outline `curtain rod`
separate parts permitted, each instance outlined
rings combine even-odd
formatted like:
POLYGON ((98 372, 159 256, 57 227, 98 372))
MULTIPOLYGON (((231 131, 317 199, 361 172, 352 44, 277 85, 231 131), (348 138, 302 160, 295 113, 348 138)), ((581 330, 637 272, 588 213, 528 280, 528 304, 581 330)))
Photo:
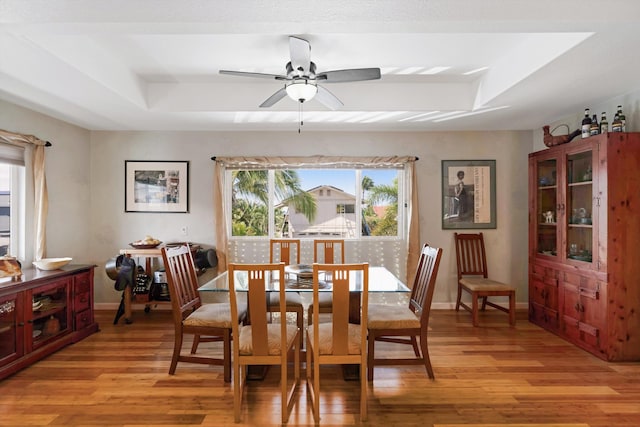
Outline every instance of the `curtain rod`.
MULTIPOLYGON (((217 157, 218 156, 212 156, 211 159, 212 161, 216 161, 217 157)), ((418 161, 419 159, 419 157, 415 156, 415 161, 418 161)), ((49 144, 51 143, 47 142, 48 145, 47 146, 51 145, 49 144)))

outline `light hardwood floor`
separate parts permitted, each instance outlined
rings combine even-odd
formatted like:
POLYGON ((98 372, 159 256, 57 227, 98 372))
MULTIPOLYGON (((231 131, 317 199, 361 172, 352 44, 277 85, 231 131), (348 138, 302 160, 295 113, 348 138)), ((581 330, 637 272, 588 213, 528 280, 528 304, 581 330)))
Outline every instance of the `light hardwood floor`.
MULTIPOLYGON (((511 329, 503 313, 490 312, 481 314, 480 327, 473 329, 468 312, 432 310, 430 349, 436 380, 430 382, 423 367, 376 367, 374 382, 369 384, 369 420, 362 425, 390 427, 395 426, 540 426, 585 427, 640 426, 640 363, 606 363, 529 323, 524 312, 519 312, 517 326, 511 329)), ((231 386, 222 381, 222 368, 181 363, 173 377, 167 373, 171 356, 173 331, 169 312, 152 311, 148 314, 136 311, 132 325, 112 325, 113 312, 97 312, 101 331, 0 382, 0 426, 122 426, 159 425, 202 426, 233 425, 233 395, 231 386)), ((326 367, 322 375, 321 415, 321 425, 360 425, 358 406, 358 382, 343 380, 339 367, 326 367)), ((242 425, 279 425, 279 371, 272 368, 265 381, 251 381, 243 407, 242 425)), ((288 425, 314 425, 306 400, 306 389, 303 381, 288 425)), ((220 344, 207 342, 202 349, 217 349, 220 344)), ((390 344, 382 344, 380 354, 390 351, 390 344)))

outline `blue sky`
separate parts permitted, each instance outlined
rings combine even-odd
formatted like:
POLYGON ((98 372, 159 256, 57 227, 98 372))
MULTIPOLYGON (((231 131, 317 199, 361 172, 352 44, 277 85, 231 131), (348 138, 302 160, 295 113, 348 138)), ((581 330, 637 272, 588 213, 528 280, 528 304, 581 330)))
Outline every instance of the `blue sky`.
MULTIPOLYGON (((298 169, 298 174, 300 178, 302 189, 307 190, 322 185, 331 185, 355 196, 355 170, 331 169, 298 169)), ((397 170, 383 169, 377 169, 373 170, 363 170, 362 176, 368 176, 372 178, 375 185, 387 184, 391 184, 392 180, 397 176, 397 170)))

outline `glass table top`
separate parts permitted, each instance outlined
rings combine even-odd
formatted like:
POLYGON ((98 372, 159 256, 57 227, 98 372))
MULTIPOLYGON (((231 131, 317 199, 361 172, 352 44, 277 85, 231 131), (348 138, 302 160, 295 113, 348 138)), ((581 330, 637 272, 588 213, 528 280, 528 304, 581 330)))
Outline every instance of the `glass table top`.
MULTIPOLYGON (((369 292, 410 292, 409 288, 389 271, 385 267, 375 266, 369 266, 369 292)), ((287 290, 299 292, 313 292, 312 276, 308 274, 308 269, 295 266, 290 266, 285 268, 285 282, 287 290)), ((208 282, 199 287, 199 291, 210 292, 227 292, 229 289, 229 283, 228 272, 224 272, 208 282)), ((247 292, 247 279, 246 272, 237 271, 235 279, 236 291, 243 292, 247 292)), ((361 272, 350 272, 356 276, 350 280, 351 291, 356 292, 361 291, 361 272)), ((331 281, 329 277, 320 277, 320 291, 329 291, 331 288, 331 281)), ((274 291, 279 290, 280 284, 280 279, 276 275, 269 280, 269 289, 274 291)))

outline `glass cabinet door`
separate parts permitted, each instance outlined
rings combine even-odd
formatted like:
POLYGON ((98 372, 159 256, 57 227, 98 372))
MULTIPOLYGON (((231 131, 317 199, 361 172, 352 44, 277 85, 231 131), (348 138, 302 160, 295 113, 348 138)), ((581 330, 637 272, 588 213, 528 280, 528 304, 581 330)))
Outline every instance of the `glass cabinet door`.
POLYGON ((549 256, 557 256, 558 234, 557 218, 558 196, 557 170, 558 162, 555 158, 552 158, 538 161, 536 165, 537 184, 536 185, 536 242, 537 240, 536 253, 549 256))
POLYGON ((32 307, 26 324, 28 327, 25 333, 32 338, 27 344, 27 349, 30 350, 36 349, 51 341, 56 337, 70 332, 72 324, 71 319, 71 305, 68 304, 71 286, 69 278, 54 283, 30 290, 32 307))
POLYGON ((566 204, 566 215, 567 227, 564 252, 567 259, 583 262, 592 262, 593 248, 593 222, 592 218, 593 212, 593 154, 590 150, 569 154, 567 156, 567 181, 566 204))
POLYGON ((0 298, 0 365, 7 363, 23 355, 24 354, 23 337, 23 333, 22 298, 21 294, 15 294, 0 298))

